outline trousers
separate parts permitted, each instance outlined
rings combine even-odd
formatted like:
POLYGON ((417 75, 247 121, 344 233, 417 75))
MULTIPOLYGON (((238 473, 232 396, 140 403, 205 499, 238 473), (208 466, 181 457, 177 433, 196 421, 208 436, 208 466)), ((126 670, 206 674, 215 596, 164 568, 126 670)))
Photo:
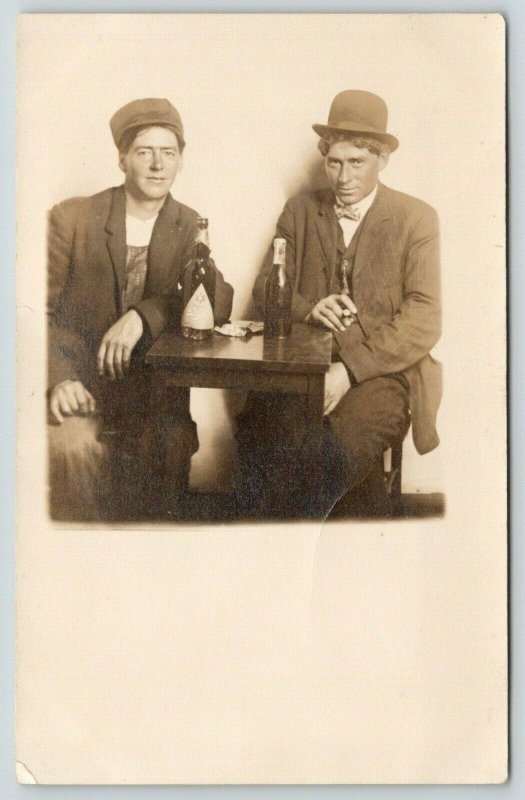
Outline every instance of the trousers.
POLYGON ((196 427, 189 413, 189 391, 184 389, 174 390, 161 401, 151 397, 148 377, 145 373, 120 385, 100 401, 101 413, 93 417, 73 416, 66 418, 62 424, 48 424, 50 515, 52 519, 67 521, 114 521, 162 517, 164 504, 173 498, 162 496, 163 481, 168 459, 171 475, 180 475, 180 481, 187 480, 192 455, 199 448, 196 427), (169 451, 165 444, 169 438, 169 451))
POLYGON ((321 430, 308 429, 305 416, 306 400, 300 395, 250 392, 245 409, 237 418, 237 434, 239 465, 234 486, 235 503, 239 514, 264 518, 327 518, 341 499, 350 493, 360 491, 361 503, 365 484, 369 481, 369 515, 388 513, 388 499, 383 480, 378 481, 376 476, 383 475, 383 452, 404 437, 410 424, 408 385, 402 374, 375 378, 352 387, 324 420, 321 430), (322 479, 315 485, 311 481, 312 464, 322 479))

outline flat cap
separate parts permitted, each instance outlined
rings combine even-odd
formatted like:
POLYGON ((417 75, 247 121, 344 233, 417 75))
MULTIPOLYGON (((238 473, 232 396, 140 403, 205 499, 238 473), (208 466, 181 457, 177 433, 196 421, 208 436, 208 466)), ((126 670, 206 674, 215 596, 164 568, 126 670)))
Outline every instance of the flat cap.
POLYGON ((157 125, 170 128, 175 132, 181 147, 185 144, 183 136, 183 127, 181 117, 177 110, 166 98, 145 98, 132 101, 115 112, 110 121, 110 126, 114 142, 118 148, 126 132, 134 128, 157 125))

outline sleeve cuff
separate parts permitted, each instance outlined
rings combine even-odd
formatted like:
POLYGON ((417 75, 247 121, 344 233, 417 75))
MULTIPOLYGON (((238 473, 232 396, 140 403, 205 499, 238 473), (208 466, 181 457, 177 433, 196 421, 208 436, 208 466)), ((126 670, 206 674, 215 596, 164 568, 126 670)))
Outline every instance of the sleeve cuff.
POLYGON ((140 317, 142 321, 143 325, 143 335, 152 337, 152 332, 148 320, 144 314, 139 307, 133 305, 127 310, 134 310, 140 317))
POLYGON ((334 335, 339 345, 339 357, 344 363, 348 371, 350 371, 354 377, 355 383, 359 383, 385 373, 379 367, 374 357, 363 342, 363 333, 359 325, 353 324, 350 328, 343 332, 335 332, 334 335))
POLYGON ((311 311, 315 304, 313 301, 306 301, 298 292, 294 292, 292 303, 292 321, 297 322, 304 322, 306 318, 311 311))

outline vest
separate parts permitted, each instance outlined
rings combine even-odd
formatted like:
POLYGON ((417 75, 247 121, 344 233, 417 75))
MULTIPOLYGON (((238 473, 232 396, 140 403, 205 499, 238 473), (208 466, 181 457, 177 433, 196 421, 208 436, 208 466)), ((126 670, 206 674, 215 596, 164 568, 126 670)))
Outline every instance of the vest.
POLYGON ((354 263, 360 236, 366 225, 368 214, 367 213, 357 228, 348 247, 345 245, 343 233, 341 226, 337 223, 337 242, 336 261, 334 266, 334 270, 329 276, 329 294, 338 294, 342 292, 343 288, 343 272, 346 276, 346 280, 348 288, 348 294, 352 299, 352 279, 354 263))

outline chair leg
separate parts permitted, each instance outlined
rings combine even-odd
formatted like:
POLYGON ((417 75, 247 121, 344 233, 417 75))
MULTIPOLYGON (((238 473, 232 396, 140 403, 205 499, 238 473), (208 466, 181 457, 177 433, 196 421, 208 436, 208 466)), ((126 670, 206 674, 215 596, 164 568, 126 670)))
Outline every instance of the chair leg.
POLYGON ((398 442, 391 448, 390 455, 390 470, 385 473, 385 481, 387 492, 389 493, 393 510, 395 514, 399 514, 402 509, 401 502, 402 490, 402 462, 403 442, 398 442))
POLYGON ((392 447, 391 462, 391 469, 392 479, 390 492, 393 496, 397 497, 401 495, 402 479, 402 465, 403 443, 399 442, 392 447))

